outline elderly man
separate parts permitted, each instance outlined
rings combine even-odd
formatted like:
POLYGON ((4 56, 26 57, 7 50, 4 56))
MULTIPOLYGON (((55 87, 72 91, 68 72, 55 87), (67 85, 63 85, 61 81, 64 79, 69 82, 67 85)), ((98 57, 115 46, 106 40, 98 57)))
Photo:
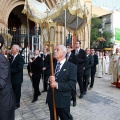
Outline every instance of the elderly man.
POLYGON ((20 107, 20 103, 21 93, 21 85, 23 81, 23 68, 24 62, 23 58, 19 53, 19 46, 17 45, 13 45, 11 49, 11 54, 12 52, 13 57, 14 58, 10 59, 10 63, 11 67, 10 66, 11 72, 11 81, 13 90, 15 95, 16 101, 16 109, 20 107))
MULTIPOLYGON (((10 66, 8 61, 5 57, 4 55, 0 54, 0 120, 14 120, 15 118, 15 101, 14 94, 13 92, 11 83, 10 78, 10 66)), ((2 48, 4 41, 3 37, 0 34, 0 49, 2 48)))
POLYGON ((7 58, 6 51, 7 50, 2 50, 1 53, 2 54, 7 58))
POLYGON ((28 68, 27 66, 29 75, 32 79, 32 83, 34 90, 34 94, 33 98, 32 103, 37 101, 38 100, 38 96, 42 95, 41 94, 40 90, 39 89, 39 85, 42 71, 43 63, 43 61, 41 57, 39 57, 39 50, 35 50, 34 53, 34 57, 29 60, 31 62, 28 64, 28 68))
POLYGON ((112 72, 112 78, 113 82, 110 84, 116 85, 117 81, 118 71, 118 58, 120 57, 119 48, 116 48, 116 52, 112 55, 111 61, 111 65, 110 65, 112 72))
POLYGON ((50 112, 50 116, 51 120, 54 120, 53 113, 53 112, 52 95, 52 93, 51 95, 52 89, 50 88, 54 88, 54 97, 56 108, 57 117, 60 117, 61 120, 73 120, 73 118, 71 114, 70 113, 70 108, 71 94, 71 90, 75 88, 77 79, 77 68, 74 64, 67 61, 66 60, 65 58, 67 51, 66 47, 62 45, 59 45, 55 48, 54 53, 54 57, 56 58, 57 62, 58 63, 54 63, 55 71, 55 76, 50 76, 49 78, 50 86, 48 92, 46 101, 48 104, 50 112))

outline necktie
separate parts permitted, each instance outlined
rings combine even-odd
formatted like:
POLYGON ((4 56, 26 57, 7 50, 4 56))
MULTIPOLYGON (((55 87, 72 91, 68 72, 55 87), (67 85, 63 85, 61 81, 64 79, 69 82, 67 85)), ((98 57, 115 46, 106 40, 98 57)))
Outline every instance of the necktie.
POLYGON ((59 61, 56 66, 55 73, 55 79, 57 77, 60 71, 60 67, 61 63, 59 61))
POLYGON ((69 58, 69 54, 67 54, 66 58, 67 62, 69 58))
POLYGON ((12 64, 15 58, 13 55, 12 64))
POLYGON ((79 51, 77 49, 76 51, 76 55, 78 55, 79 51))
POLYGON ((47 55, 44 55, 44 59, 46 56, 47 55))

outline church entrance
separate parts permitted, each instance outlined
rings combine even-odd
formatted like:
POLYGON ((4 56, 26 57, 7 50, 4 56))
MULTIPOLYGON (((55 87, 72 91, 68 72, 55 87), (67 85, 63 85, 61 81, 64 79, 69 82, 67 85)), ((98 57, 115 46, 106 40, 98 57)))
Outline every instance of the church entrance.
POLYGON ((23 52, 26 64, 28 62, 28 58, 29 50, 32 50, 33 48, 33 41, 37 41, 38 38, 32 36, 36 36, 37 34, 37 36, 41 35, 41 33, 40 28, 36 28, 35 25, 35 23, 29 20, 28 21, 27 23, 27 19, 26 15, 23 14, 22 11, 24 7, 24 5, 20 5, 16 7, 15 7, 11 12, 9 16, 8 23, 8 33, 12 36, 12 40, 11 47, 14 43, 15 44, 19 45, 21 49, 23 52), (33 40, 34 39, 36 40, 33 40))

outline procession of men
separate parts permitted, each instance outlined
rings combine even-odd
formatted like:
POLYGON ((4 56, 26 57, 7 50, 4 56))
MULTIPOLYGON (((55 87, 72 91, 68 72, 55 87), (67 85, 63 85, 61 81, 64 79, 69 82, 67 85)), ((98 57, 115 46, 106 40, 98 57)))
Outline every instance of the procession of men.
MULTIPOLYGON (((70 112, 71 100, 73 103, 73 107, 77 106, 77 102, 76 99, 77 95, 76 90, 76 84, 80 85, 79 86, 79 94, 78 92, 79 99, 84 99, 84 95, 88 94, 87 91, 93 89, 94 85, 95 77, 102 78, 106 74, 112 74, 112 85, 117 85, 115 86, 119 87, 120 71, 120 59, 119 48, 116 48, 116 52, 111 56, 109 52, 105 50, 105 54, 103 51, 95 51, 94 48, 86 48, 85 50, 81 49, 81 41, 77 40, 75 44, 75 49, 73 49, 71 44, 67 44, 66 46, 62 45, 57 45, 54 50, 53 52, 54 54, 53 59, 54 71, 54 75, 51 75, 50 57, 48 45, 44 47, 43 54, 42 53, 41 55, 39 50, 35 50, 34 53, 34 57, 30 58, 29 57, 29 62, 27 67, 28 71, 28 74, 31 80, 31 82, 33 89, 33 98, 30 99, 33 104, 38 101, 38 97, 45 92, 47 92, 46 100, 46 104, 48 104, 48 106, 50 113, 50 120, 54 120, 54 105, 55 103, 56 110, 56 114, 57 120, 60 118, 62 120, 72 120, 74 119, 70 112), (41 79, 42 79, 43 83, 43 91, 41 91, 39 87, 41 79), (53 102, 52 91, 54 88, 54 104, 53 102)), ((4 77, 1 73, 0 79, 3 79, 3 81, 0 81, 0 88, 4 93, 4 86, 5 84, 9 84, 9 89, 11 89, 12 87, 11 93, 14 94, 12 99, 11 97, 11 102, 13 103, 13 107, 9 108, 6 107, 5 112, 0 113, 0 120, 15 120, 14 114, 14 110, 18 109, 20 107, 21 89, 22 84, 23 80, 23 70, 24 60, 22 56, 20 55, 19 51, 20 47, 17 45, 13 45, 11 48, 11 57, 8 57, 8 55, 5 55, 5 51, 2 51, 1 56, 9 62, 8 66, 10 66, 10 70, 9 70, 11 78, 8 79, 11 80, 7 83, 4 82, 4 77), (8 109, 9 109, 10 113, 8 114, 6 113, 8 109), (12 113, 11 115, 9 114, 12 113), (6 114, 7 116, 4 115, 6 114)), ((3 40, 4 40, 1 36, 1 43, 0 45, 3 45, 3 40)))

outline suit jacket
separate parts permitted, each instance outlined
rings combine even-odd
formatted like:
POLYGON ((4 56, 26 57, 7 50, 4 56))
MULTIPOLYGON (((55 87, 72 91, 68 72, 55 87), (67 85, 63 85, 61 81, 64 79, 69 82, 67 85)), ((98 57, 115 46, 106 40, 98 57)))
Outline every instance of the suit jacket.
MULTIPOLYGON (((44 70, 44 75, 49 76, 51 74, 50 71, 50 55, 48 53, 46 57, 44 55, 43 66, 44 67, 46 67, 46 70, 44 70)), ((43 54, 41 56, 43 59, 43 54)))
POLYGON ((91 68, 91 72, 96 72, 96 66, 98 63, 98 57, 95 53, 93 56, 94 62, 93 66, 91 68))
MULTIPOLYGON (((75 88, 77 79, 77 67, 73 64, 67 61, 63 64, 63 65, 58 76, 57 76, 56 80, 58 84, 58 89, 54 89, 54 97, 55 103, 57 108, 62 108, 69 107, 70 105, 71 94, 71 90, 75 88)), ((49 88, 46 101, 48 103, 52 101, 52 90, 50 86, 49 88)), ((55 63, 54 66, 56 66, 55 63)))
MULTIPOLYGON (((77 73, 82 74, 84 73, 83 66, 84 68, 84 64, 86 61, 86 53, 82 48, 81 50, 80 48, 79 53, 77 56, 77 73)), ((72 53, 75 54, 75 50, 72 50, 72 53)))
POLYGON ((71 52, 70 58, 69 56, 68 62, 70 62, 76 65, 77 65, 77 56, 72 53, 71 52))
MULTIPOLYGON (((10 71, 10 66, 8 61, 1 53, 0 56, 0 111, 4 111, 8 111, 15 108, 15 99, 14 94, 12 88, 11 82, 10 71)), ((1 115, 1 112, 0 113, 1 115)))
POLYGON ((10 64, 11 74, 11 81, 12 85, 19 84, 21 84, 23 81, 23 71, 24 59, 23 58, 19 53, 15 58, 13 62, 12 61, 13 59, 10 60, 10 64))
MULTIPOLYGON (((33 73, 32 77, 33 79, 36 78, 40 78, 41 76, 43 66, 43 62, 42 58, 38 56, 33 62, 28 64, 27 69, 28 69, 28 73, 31 72, 33 73)), ((33 57, 32 59, 34 59, 33 57)))
POLYGON ((85 58, 88 58, 86 59, 86 63, 84 64, 85 70, 84 71, 84 75, 91 75, 91 67, 93 66, 94 62, 93 56, 91 55, 87 55, 89 56, 85 58))

